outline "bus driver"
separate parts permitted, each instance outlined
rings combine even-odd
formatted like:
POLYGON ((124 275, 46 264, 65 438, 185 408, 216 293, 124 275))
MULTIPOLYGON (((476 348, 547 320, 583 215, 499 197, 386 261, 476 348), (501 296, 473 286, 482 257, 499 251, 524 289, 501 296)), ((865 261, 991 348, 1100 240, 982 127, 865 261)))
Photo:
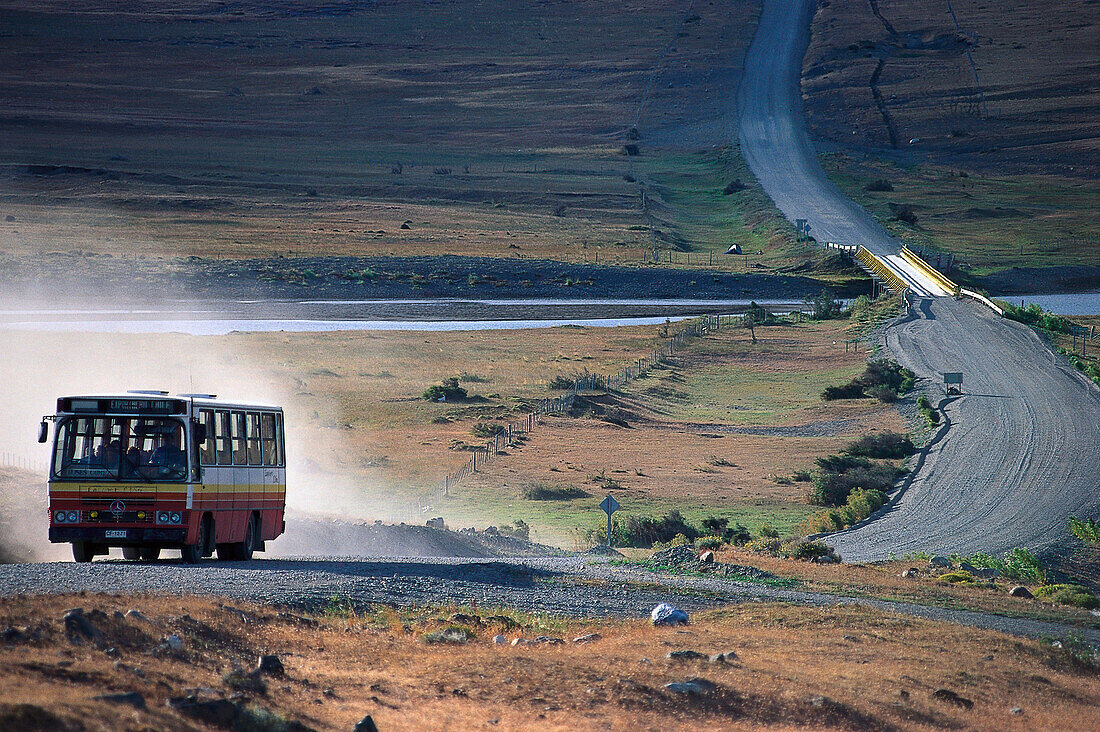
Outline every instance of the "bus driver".
POLYGON ((156 438, 158 445, 150 455, 148 463, 150 465, 180 468, 185 467, 185 458, 184 453, 180 446, 180 430, 174 430, 167 433, 159 433, 156 438))

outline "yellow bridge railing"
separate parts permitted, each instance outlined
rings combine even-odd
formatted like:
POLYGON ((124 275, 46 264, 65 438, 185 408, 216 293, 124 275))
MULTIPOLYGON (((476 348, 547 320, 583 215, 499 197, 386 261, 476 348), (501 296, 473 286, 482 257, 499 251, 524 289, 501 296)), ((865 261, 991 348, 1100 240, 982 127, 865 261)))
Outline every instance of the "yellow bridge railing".
POLYGON ((885 283, 887 287, 895 292, 904 296, 909 289, 908 285, 891 269, 879 258, 863 246, 859 246, 856 252, 856 258, 885 283))
POLYGON ((947 292, 956 297, 960 296, 960 287, 930 265, 906 246, 903 246, 901 250, 901 257, 928 278, 933 281, 947 292))

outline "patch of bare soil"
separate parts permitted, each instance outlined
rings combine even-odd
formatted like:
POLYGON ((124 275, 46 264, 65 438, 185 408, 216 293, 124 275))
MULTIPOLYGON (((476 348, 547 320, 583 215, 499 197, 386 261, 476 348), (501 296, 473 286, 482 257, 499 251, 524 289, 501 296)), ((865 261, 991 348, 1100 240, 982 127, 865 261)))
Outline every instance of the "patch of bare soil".
POLYGON ((1100 6, 1087 0, 1062 0, 1039 4, 1016 0, 991 4, 976 0, 896 2, 887 0, 833 0, 818 5, 810 47, 804 61, 803 87, 811 133, 847 149, 889 151, 905 160, 921 160, 997 173, 1041 173, 1088 179, 1100 173, 1095 111, 1100 103, 1100 90, 1094 83, 1100 48, 1095 41, 1100 22, 1100 6))

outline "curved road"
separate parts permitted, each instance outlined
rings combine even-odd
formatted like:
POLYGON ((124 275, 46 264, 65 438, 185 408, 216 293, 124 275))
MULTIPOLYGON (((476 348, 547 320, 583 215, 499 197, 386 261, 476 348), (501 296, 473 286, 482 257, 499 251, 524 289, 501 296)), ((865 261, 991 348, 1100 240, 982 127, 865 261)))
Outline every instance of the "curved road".
MULTIPOLYGON (((944 403, 947 426, 918 460, 916 473, 892 506, 881 517, 827 538, 848 562, 885 559, 890 552, 1000 552, 1019 545, 1058 554, 1073 544, 1065 528, 1068 515, 1093 516, 1100 514, 1100 391, 1054 356, 1029 328, 998 318, 976 302, 932 298, 918 301, 912 315, 887 329, 887 343, 899 361, 927 380, 933 400, 943 370, 964 372, 966 394, 944 403)), ((846 197, 825 177, 805 127, 800 90, 801 63, 808 41, 815 0, 764 0, 762 15, 747 56, 739 99, 741 148, 746 160, 779 209, 790 219, 806 218, 817 240, 861 245, 884 258, 898 253, 900 245, 860 207, 846 197)))

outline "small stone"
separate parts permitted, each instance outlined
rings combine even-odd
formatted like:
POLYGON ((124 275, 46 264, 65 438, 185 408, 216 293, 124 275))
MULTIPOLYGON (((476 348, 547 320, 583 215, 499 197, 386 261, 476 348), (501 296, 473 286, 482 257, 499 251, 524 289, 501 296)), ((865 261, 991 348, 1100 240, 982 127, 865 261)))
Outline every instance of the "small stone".
POLYGON ((355 725, 352 732, 378 732, 378 729, 371 716, 367 715, 355 725))
POLYGON ((143 695, 137 692, 129 692, 127 693, 106 694, 93 697, 93 700, 102 701, 114 704, 123 704, 131 706, 137 709, 143 709, 147 706, 143 695))
POLYGON ((1034 596, 1032 594, 1026 587, 1017 585, 1013 587, 1009 592, 1010 595, 1014 597, 1027 598, 1031 598, 1034 596))
POLYGON ((69 640, 74 643, 80 643, 84 639, 95 641, 99 640, 101 637, 100 631, 89 621, 82 608, 73 608, 66 612, 63 618, 66 633, 69 637, 69 640))
POLYGON ((585 644, 597 641, 602 639, 602 636, 598 633, 591 633, 579 636, 574 638, 573 642, 577 644, 585 644))
POLYGON ((273 676, 283 676, 285 673, 285 669, 278 655, 271 654, 259 656, 256 672, 273 676))
POLYGON ((534 641, 526 638, 520 637, 516 637, 511 642, 511 646, 528 645, 533 643, 534 641))
POLYGON ((920 573, 919 569, 911 567, 912 568, 908 568, 901 573, 901 577, 906 578, 919 577, 920 573))
POLYGON ((726 651, 728 652, 712 654, 709 659, 710 664, 732 665, 738 662, 739 658, 735 652, 731 651, 726 651))
POLYGON ((661 603, 654 608, 651 613, 651 621, 654 626, 679 625, 686 625, 689 621, 687 613, 667 603, 661 603))
POLYGON ((170 651, 181 651, 183 647, 183 640, 177 635, 173 634, 164 638, 164 643, 170 651))
POLYGON ((825 706, 826 702, 826 697, 818 695, 809 698, 808 702, 811 706, 820 708, 825 706))
POLYGON ((1063 648, 1063 643, 1060 641, 1056 640, 1051 643, 1051 648, 1058 650, 1063 648))
POLYGON ((703 654, 693 650, 679 650, 670 652, 666 655, 666 659, 673 661, 684 661, 699 660, 707 657, 703 654))
POLYGON ((1014 707, 1009 710, 1011 714, 1016 715, 1020 715, 1023 713, 1023 709, 1021 707, 1017 706, 1018 707, 1014 707))
POLYGON ((702 678, 694 677, 682 682, 670 682, 663 687, 670 692, 694 696, 706 695, 714 692, 717 688, 714 683, 702 678))
POLYGON ((707 564, 714 563, 715 559, 715 556, 713 552, 708 550, 703 552, 699 555, 698 560, 702 563, 707 564))
POLYGON ((564 640, 561 638, 542 635, 537 637, 534 642, 539 643, 554 645, 564 644, 564 640))
POLYGON ((978 569, 968 562, 962 561, 960 564, 960 569, 964 571, 970 572, 972 575, 977 573, 978 569))
POLYGON ((117 657, 121 654, 116 647, 110 647, 104 650, 105 655, 113 657, 117 657))
POLYGON ((507 639, 502 634, 498 634, 493 637, 494 644, 503 645, 507 645, 507 639))
POLYGON ((975 703, 971 700, 960 696, 953 691, 942 687, 935 689, 931 695, 933 699, 968 709, 972 708, 975 703))
POLYGON ((125 617, 129 618, 133 620, 137 620, 145 622, 150 622, 148 618, 137 609, 130 609, 125 613, 125 617))
POLYGON ((435 517, 427 520, 425 525, 426 527, 440 530, 445 530, 446 526, 443 517, 435 517))
POLYGON ((851 642, 859 642, 859 638, 855 636, 845 634, 845 635, 842 636, 844 640, 851 642))
POLYGON ((937 555, 930 558, 928 566, 940 568, 950 567, 951 563, 949 559, 942 556, 937 555))

